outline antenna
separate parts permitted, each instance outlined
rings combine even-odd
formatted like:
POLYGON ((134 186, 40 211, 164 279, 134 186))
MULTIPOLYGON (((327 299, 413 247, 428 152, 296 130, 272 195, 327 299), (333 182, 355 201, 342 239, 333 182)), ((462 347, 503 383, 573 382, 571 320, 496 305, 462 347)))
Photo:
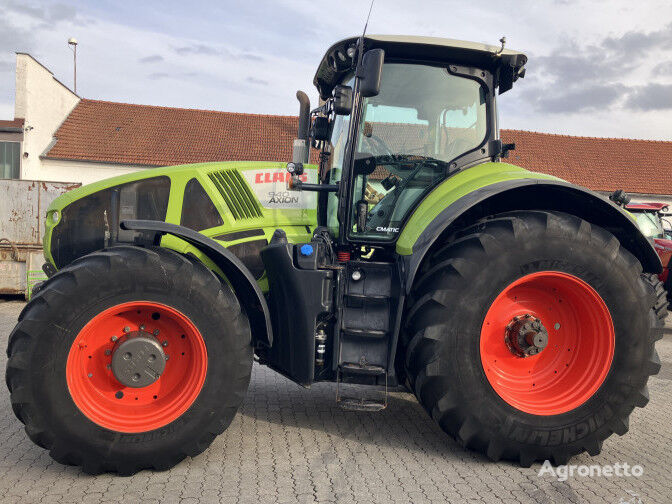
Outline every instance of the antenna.
POLYGON ((376 0, 371 0, 370 6, 364 27, 363 32, 358 42, 358 56, 357 67, 360 66, 363 54, 364 44, 364 37, 368 28, 368 24, 372 10, 373 5, 376 0))
POLYGON ((376 0, 371 0, 370 8, 369 9, 365 24, 362 36, 363 38, 367 30, 368 24, 372 10, 373 5, 375 1, 376 0))

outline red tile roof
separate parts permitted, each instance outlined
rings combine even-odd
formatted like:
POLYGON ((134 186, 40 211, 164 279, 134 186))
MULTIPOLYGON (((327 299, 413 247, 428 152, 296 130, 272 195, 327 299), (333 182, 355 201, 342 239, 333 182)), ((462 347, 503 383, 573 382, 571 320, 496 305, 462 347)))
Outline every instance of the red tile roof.
POLYGON ((261 115, 137 105, 82 99, 55 133, 56 142, 44 157, 55 159, 82 160, 148 166, 161 166, 200 162, 239 160, 253 160, 268 161, 291 160, 293 140, 297 134, 298 118, 289 116, 261 115))
MULTIPOLYGON (((147 166, 160 166, 199 162, 237 160, 286 161, 291 159, 292 145, 298 123, 297 118, 291 116, 261 115, 137 105, 82 99, 55 134, 56 142, 44 157, 54 159, 81 160, 147 166)), ((511 152, 508 161, 532 170, 548 173, 595 190, 610 191, 621 188, 634 193, 672 194, 672 142, 567 136, 516 130, 502 130, 503 142, 516 142, 516 150, 511 152)))
POLYGON ((15 129, 19 130, 23 128, 24 123, 24 119, 22 118, 16 118, 12 120, 0 120, 0 129, 15 129))
POLYGON ((627 192, 668 195, 672 195, 672 141, 659 141, 569 136, 516 130, 502 130, 501 134, 504 142, 516 142, 516 150, 511 152, 507 161, 534 171, 548 173, 595 190, 608 191, 623 189, 627 192))

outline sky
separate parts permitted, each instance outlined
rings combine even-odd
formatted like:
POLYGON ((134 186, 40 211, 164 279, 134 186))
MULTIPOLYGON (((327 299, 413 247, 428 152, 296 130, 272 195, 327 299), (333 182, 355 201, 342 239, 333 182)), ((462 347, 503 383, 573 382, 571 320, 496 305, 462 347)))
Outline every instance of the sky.
MULTIPOLYGON (((0 0, 0 119, 13 118, 15 52, 28 52, 53 72, 58 79, 72 87, 73 58, 66 41, 72 36, 78 39, 78 94, 85 98, 165 106, 267 114, 297 115, 296 89, 306 90, 314 103, 318 98, 311 81, 322 55, 334 41, 361 33, 369 5, 368 0, 308 1, 299 0, 139 1, 114 0, 78 1, 0 0)), ((501 127, 571 135, 672 140, 672 2, 668 0, 441 0, 375 0, 368 32, 436 36, 496 44, 502 35, 507 37, 507 47, 525 52, 529 58, 526 77, 499 99, 501 127)))

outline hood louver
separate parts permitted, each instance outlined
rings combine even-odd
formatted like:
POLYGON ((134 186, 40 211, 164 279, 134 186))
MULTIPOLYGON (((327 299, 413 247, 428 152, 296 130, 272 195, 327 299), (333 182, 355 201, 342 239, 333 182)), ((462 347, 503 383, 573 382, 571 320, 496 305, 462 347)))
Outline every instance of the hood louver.
POLYGON ((225 201, 235 220, 259 218, 263 217, 262 209, 258 201, 241 175, 237 170, 220 170, 209 174, 210 178, 215 185, 225 201))

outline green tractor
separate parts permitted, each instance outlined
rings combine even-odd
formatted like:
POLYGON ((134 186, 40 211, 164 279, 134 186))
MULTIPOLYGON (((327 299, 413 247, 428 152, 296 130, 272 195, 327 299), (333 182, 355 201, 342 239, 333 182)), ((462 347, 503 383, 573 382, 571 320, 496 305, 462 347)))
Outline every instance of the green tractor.
POLYGON ((500 141, 496 98, 525 74, 526 55, 500 47, 436 38, 367 35, 340 41, 327 50, 314 77, 321 105, 311 111, 306 94, 299 92, 299 130, 291 163, 245 162, 208 163, 147 170, 78 188, 56 199, 48 209, 44 247, 49 277, 23 311, 9 341, 6 378, 13 408, 30 438, 61 463, 81 465, 86 472, 114 471, 128 475, 145 468, 166 469, 201 452, 227 428, 244 399, 255 359, 304 387, 320 381, 336 382, 336 400, 345 409, 372 411, 386 407, 388 387, 407 386, 440 427, 462 445, 494 460, 509 459, 526 466, 546 458, 559 465, 583 451, 596 455, 610 434, 625 434, 633 407, 647 404, 647 379, 661 367, 653 344, 661 337, 667 302, 657 275, 662 265, 652 245, 621 207, 586 189, 503 162, 512 146, 500 141))

